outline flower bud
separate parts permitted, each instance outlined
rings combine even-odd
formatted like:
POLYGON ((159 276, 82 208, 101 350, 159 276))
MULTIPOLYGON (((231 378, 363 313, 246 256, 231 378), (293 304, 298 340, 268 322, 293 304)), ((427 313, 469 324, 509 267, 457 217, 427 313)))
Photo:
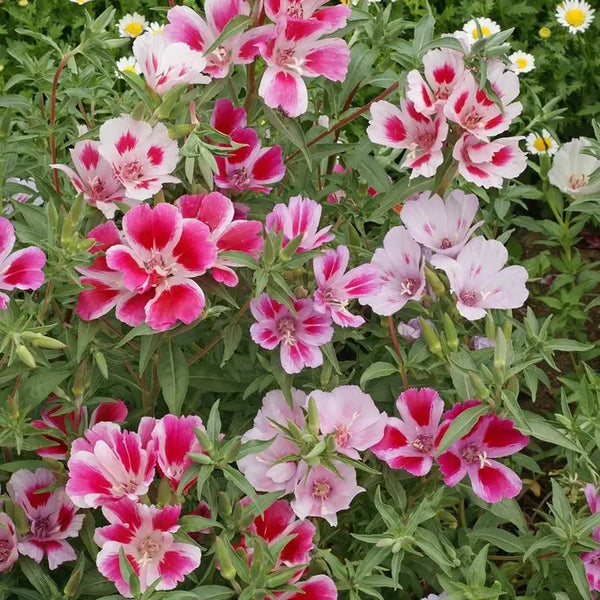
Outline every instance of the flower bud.
POLYGON ((457 351, 458 345, 458 339, 456 329, 453 321, 450 316, 446 313, 444 313, 442 318, 446 340, 449 349, 453 352, 457 351))
POLYGON ((317 436, 320 428, 318 410, 314 398, 311 396, 308 401, 308 426, 309 430, 313 435, 317 436))
POLYGON ((479 376, 473 372, 469 372, 468 374, 471 381, 475 390, 475 394, 478 399, 485 400, 490 396, 490 391, 479 376))
POLYGON ((64 343, 60 341, 50 337, 44 335, 38 334, 33 340, 32 342, 34 346, 49 349, 63 349, 67 347, 64 343))
POLYGON ((170 504, 171 500, 171 488, 169 480, 164 476, 160 481, 158 488, 157 497, 157 504, 160 506, 164 506, 170 504))
POLYGON ((222 577, 230 581, 235 579, 236 575, 236 571, 229 555, 229 553, 221 537, 217 537, 215 541, 215 550, 218 564, 219 564, 222 577))
POLYGON ((83 578, 84 572, 83 565, 85 564, 80 562, 72 573, 64 588, 63 593, 65 598, 69 598, 74 597, 77 593, 80 584, 83 578))
POLYGON ((547 27, 541 27, 538 33, 539 35, 542 39, 546 39, 550 38, 552 34, 551 30, 547 27))
POLYGON ((419 317, 419 321, 421 328, 421 332, 427 344, 429 349, 434 355, 438 356, 442 356, 442 350, 441 343, 437 335, 434 330, 429 324, 423 317, 419 317))
POLYGON ((219 511, 220 513, 228 516, 232 514, 232 506, 231 501, 228 495, 224 492, 219 492, 218 499, 219 511))
POLYGON ((95 363, 104 379, 108 379, 108 370, 106 360, 102 352, 96 351, 93 355, 95 363))
POLYGON ((488 311, 485 318, 485 337, 493 342, 495 340, 496 328, 493 318, 488 311))
POLYGON ((495 370, 499 372, 504 371, 506 366, 507 352, 507 343, 502 329, 498 328, 495 342, 494 359, 493 365, 495 370))
POLYGON ((425 269, 425 274, 427 282, 430 286, 435 295, 438 297, 442 296, 446 292, 445 287, 443 283, 436 273, 433 270, 426 266, 425 269))
POLYGON ((32 369, 36 369, 37 365, 33 356, 29 350, 23 345, 18 344, 15 351, 18 357, 21 361, 23 363, 28 367, 32 369))

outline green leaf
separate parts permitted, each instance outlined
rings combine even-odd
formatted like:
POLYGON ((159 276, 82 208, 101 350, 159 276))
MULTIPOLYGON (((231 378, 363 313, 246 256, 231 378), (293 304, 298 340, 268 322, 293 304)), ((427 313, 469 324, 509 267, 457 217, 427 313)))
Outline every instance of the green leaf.
POLYGON ((265 106, 263 109, 266 117, 271 124, 276 129, 295 146, 301 151, 306 161, 309 171, 312 171, 312 159, 307 147, 304 133, 297 121, 289 118, 285 119, 271 109, 265 106))
POLYGON ((182 406, 187 392, 189 380, 189 371, 186 359, 179 347, 175 346, 170 340, 160 351, 158 362, 158 377, 163 396, 170 412, 176 415, 180 415, 182 406))
POLYGON ((224 344, 224 349, 221 367, 231 358, 239 345, 242 338, 242 327, 237 323, 231 323, 223 329, 222 339, 224 344))
POLYGON ((443 452, 459 439, 469 433, 479 418, 489 412, 489 407, 485 404, 470 407, 458 415, 451 423, 439 444, 436 453, 437 456, 443 452))
POLYGON ((591 597, 583 563, 579 557, 569 554, 565 558, 566 564, 577 589, 582 598, 586 600, 590 600, 591 597))
POLYGON ((162 598, 165 600, 226 600, 235 595, 235 592, 227 587, 215 585, 208 585, 195 588, 189 591, 179 591, 163 593, 162 598))
POLYGON ((559 431, 549 422, 540 416, 526 411, 527 430, 523 430, 524 433, 546 442, 566 448, 582 454, 584 453, 583 449, 570 440, 568 437, 559 431))
POLYGON ((360 387, 363 389, 366 383, 372 380, 396 374, 397 375, 399 371, 397 366, 386 362, 375 362, 368 367, 363 373, 360 379, 360 387))
POLYGON ((20 555, 18 564, 25 576, 34 588, 41 594, 43 598, 52 598, 59 595, 59 590, 53 581, 44 571, 40 565, 28 557, 20 555))

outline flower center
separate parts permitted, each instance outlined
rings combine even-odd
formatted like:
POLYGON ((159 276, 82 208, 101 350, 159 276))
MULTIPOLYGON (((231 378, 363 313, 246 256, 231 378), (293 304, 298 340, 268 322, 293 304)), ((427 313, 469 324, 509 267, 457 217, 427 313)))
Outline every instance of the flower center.
POLYGON ((579 27, 584 24, 586 15, 584 11, 580 8, 572 8, 567 10, 565 14, 565 19, 568 24, 573 27, 579 27))
POLYGON ((135 22, 131 22, 124 28, 125 32, 132 36, 136 37, 140 35, 142 33, 143 29, 143 25, 139 23, 135 22))
POLYGON ((327 500, 332 487, 330 485, 327 481, 315 481, 313 484, 313 497, 322 499, 323 500, 327 500))
POLYGON ((304 10, 302 4, 302 0, 290 0, 287 11, 288 17, 303 19, 304 17, 304 10))
POLYGON ((590 562, 594 565, 600 565, 600 553, 597 553, 591 560, 590 562))
POLYGON ((281 335, 283 339, 283 343, 287 345, 295 345, 296 339, 294 335, 295 331, 295 324, 292 318, 287 317, 282 319, 277 323, 278 330, 281 335))
MULTIPOLYGON (((483 37, 489 36, 491 33, 491 29, 484 25, 480 25, 481 32, 483 37)), ((472 35, 474 39, 479 39, 479 34, 476 26, 472 31, 472 35)))
POLYGON ((89 180, 88 185, 92 201, 104 200, 106 196, 105 186, 102 182, 98 177, 94 177, 93 179, 89 180))
POLYGON ((32 534, 39 538, 47 538, 53 531, 52 523, 49 517, 41 516, 36 518, 33 522, 31 526, 31 530, 32 534))
POLYGON ((446 237, 444 237, 441 241, 440 245, 441 249, 448 249, 452 247, 453 245, 451 241, 451 240, 446 237))
POLYGON ((463 125, 465 129, 472 129, 481 122, 481 116, 478 112, 475 107, 472 107, 465 117, 463 121, 463 125))
POLYGON ((248 185, 250 181, 246 167, 242 167, 232 171, 229 175, 229 179, 232 185, 238 188, 243 188, 248 185))
POLYGON ((130 162, 119 167, 115 167, 115 174, 122 182, 129 181, 136 181, 140 178, 143 173, 143 167, 139 162, 135 161, 130 162))
POLYGON ((4 562, 8 561, 12 551, 12 546, 8 540, 0 540, 0 565, 4 562))
POLYGON ((434 135, 430 132, 424 132, 417 137, 417 142, 419 147, 426 150, 430 149, 433 144, 435 140, 434 135))
POLYGON ((295 47, 277 50, 275 57, 275 62, 278 67, 289 70, 300 73, 300 63, 299 59, 295 55, 295 47))
POLYGON ((478 292, 474 290, 470 290, 460 294, 460 298, 461 302, 467 306, 474 306, 477 301, 478 292))
POLYGON ((224 65, 229 63, 230 57, 230 52, 225 46, 221 45, 215 49, 211 55, 211 59, 213 63, 220 65, 224 65))
POLYGON ((471 443, 462 448, 460 454, 463 459, 467 464, 471 464, 478 461, 480 464, 480 469, 489 464, 486 452, 481 450, 481 448, 476 443, 471 443))
POLYGON ((584 187, 588 184, 589 180, 589 176, 585 174, 572 174, 569 178, 569 188, 576 190, 580 189, 584 187))
POLYGON ((416 292, 420 284, 420 281, 414 279, 408 278, 404 278, 401 283, 401 294, 404 295, 413 296, 416 292))
POLYGON ((125 482, 118 485, 117 487, 113 488, 113 491, 118 492, 124 495, 132 494, 137 492, 138 487, 137 483, 133 481, 125 482))
POLYGON ((344 426, 340 426, 336 431, 334 435, 337 445, 342 448, 346 447, 351 436, 350 432, 344 426))
POLYGON ((451 90, 449 85, 444 83, 440 84, 435 94, 436 101, 437 100, 447 100, 451 94, 451 90))
POLYGON ((539 136, 541 137, 537 137, 533 143, 535 149, 540 152, 546 152, 551 147, 552 143, 550 138, 539 136))
POLYGON ((138 550, 142 556, 143 560, 151 559, 159 552, 160 548, 159 544, 153 539, 148 535, 140 544, 138 547, 138 550))
POLYGON ((433 448, 434 443, 432 437, 424 434, 419 434, 413 441, 411 444, 417 451, 427 455, 433 448))
POLYGON ((517 58, 515 61, 515 65, 519 70, 523 70, 528 67, 528 62, 526 58, 517 58))

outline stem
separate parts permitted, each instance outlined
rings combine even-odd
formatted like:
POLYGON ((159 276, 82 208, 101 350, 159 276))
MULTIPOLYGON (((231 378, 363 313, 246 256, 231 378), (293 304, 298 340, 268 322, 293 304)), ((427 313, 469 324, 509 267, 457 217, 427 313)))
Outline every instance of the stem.
POLYGON ((388 323, 390 334, 396 355, 397 355, 399 364, 399 371, 402 379, 403 385, 405 390, 409 388, 409 384, 401 353, 400 351, 399 342, 396 333, 393 320, 391 316, 388 316, 388 323))
POLYGON ((79 100, 77 105, 82 116, 86 124, 86 125, 89 129, 93 129, 93 125, 90 120, 88 116, 82 101, 80 100, 79 100))

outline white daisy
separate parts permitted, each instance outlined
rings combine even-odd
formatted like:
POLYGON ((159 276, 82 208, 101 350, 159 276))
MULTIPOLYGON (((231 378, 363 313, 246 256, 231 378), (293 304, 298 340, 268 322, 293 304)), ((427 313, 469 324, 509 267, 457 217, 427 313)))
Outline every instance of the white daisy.
POLYGON ((501 30, 500 26, 494 21, 488 18, 483 17, 480 17, 469 20, 463 27, 463 32, 468 35, 472 43, 479 39, 479 33, 477 27, 477 22, 481 30, 482 37, 487 37, 493 34, 500 32, 501 30))
POLYGON ((527 73, 535 69, 535 59, 533 55, 521 51, 517 51, 512 54, 508 57, 512 64, 512 70, 518 74, 523 73, 527 73))
POLYGON ((594 18, 594 9, 584 0, 566 0, 557 5, 556 12, 556 18, 560 24, 569 29, 570 33, 576 34, 585 31, 590 25, 594 18))
POLYGON ((526 143, 527 151, 532 154, 544 154, 553 155, 557 152, 559 145, 557 141, 552 136, 548 130, 544 129, 539 133, 531 133, 526 138, 526 143))
POLYGON ((76 3, 80 5, 82 5, 92 0, 69 0, 72 2, 76 3))
POLYGON ((146 27, 146 31, 153 34, 163 34, 165 25, 157 22, 152 22, 146 27))
POLYGON ((130 56, 128 57, 124 57, 120 59, 116 62, 117 69, 120 73, 126 71, 128 71, 136 74, 140 74, 141 70, 134 56, 130 56))
POLYGON ((591 175, 600 168, 600 160, 581 151, 590 145, 589 139, 579 138, 564 144, 558 151, 553 160, 553 165, 548 174, 549 182, 565 193, 572 196, 582 196, 594 194, 600 191, 600 182, 590 183, 591 175))
POLYGON ((136 12, 132 14, 126 14, 118 23, 118 29, 121 37, 125 37, 136 38, 141 34, 148 25, 148 23, 143 15, 136 12))

